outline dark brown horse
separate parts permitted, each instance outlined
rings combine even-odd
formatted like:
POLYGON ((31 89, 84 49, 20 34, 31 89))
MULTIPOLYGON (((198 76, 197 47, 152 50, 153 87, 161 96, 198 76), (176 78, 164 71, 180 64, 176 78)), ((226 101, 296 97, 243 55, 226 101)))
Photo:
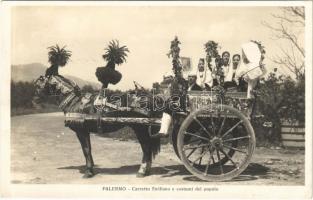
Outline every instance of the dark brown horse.
MULTIPOLYGON (((100 125, 101 132, 106 133, 118 130, 126 126, 131 127, 136 135, 143 152, 142 161, 139 169, 137 173, 137 177, 143 177, 150 174, 152 159, 157 155, 160 150, 160 139, 150 138, 151 129, 148 125, 140 124, 128 124, 118 123, 110 124, 103 122, 100 123, 96 120, 81 120, 85 115, 92 116, 96 118, 117 116, 117 112, 119 113, 118 116, 121 116, 122 111, 104 111, 99 117, 99 111, 93 106, 97 95, 88 93, 84 94, 81 94, 80 90, 76 84, 60 75, 47 77, 41 76, 34 82, 36 89, 36 101, 43 95, 56 95, 60 97, 60 103, 59 107, 64 111, 65 116, 74 115, 82 116, 77 120, 67 120, 65 125, 75 132, 81 145, 86 161, 86 169, 83 178, 88 178, 94 176, 93 168, 94 166, 94 162, 92 156, 90 138, 90 132, 97 133, 100 125)), ((143 115, 137 112, 132 112, 128 111, 123 113, 130 117, 143 117, 143 115)))

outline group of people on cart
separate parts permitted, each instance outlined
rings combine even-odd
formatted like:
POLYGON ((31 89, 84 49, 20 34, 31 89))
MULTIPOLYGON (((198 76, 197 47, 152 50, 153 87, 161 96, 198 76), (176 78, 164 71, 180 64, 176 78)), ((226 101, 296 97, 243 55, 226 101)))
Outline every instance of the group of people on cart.
MULTIPOLYGON (((217 86, 223 87, 225 90, 248 92, 249 97, 248 87, 250 92, 257 79, 267 73, 262 63, 264 56, 259 49, 258 44, 254 42, 250 42, 242 45, 242 56, 239 54, 235 54, 231 55, 228 51, 224 51, 221 57, 219 56, 214 59, 210 65, 207 63, 205 58, 199 58, 197 68, 186 71, 182 70, 178 76, 182 76, 179 78, 185 79, 188 84, 187 91, 195 90, 199 91, 209 91, 213 90, 217 86)), ((163 79, 174 79, 174 72, 170 72, 165 75, 163 79)))
MULTIPOLYGON (((264 56, 265 52, 259 42, 252 41, 242 45, 242 54, 236 54, 232 55, 227 51, 223 52, 221 57, 217 56, 211 63, 206 63, 204 58, 199 59, 197 68, 189 71, 186 81, 184 81, 183 72, 174 75, 172 74, 166 75, 167 80, 169 77, 174 79, 169 86, 169 89, 177 93, 177 85, 173 90, 173 85, 175 82, 175 78, 179 85, 184 85, 184 82, 187 82, 187 87, 180 87, 182 91, 211 91, 218 88, 222 88, 227 91, 232 91, 247 92, 247 98, 252 98, 251 92, 256 85, 260 77, 264 76, 266 74, 266 70, 263 64, 264 56)), ((162 116, 160 132, 154 136, 157 137, 167 137, 169 128, 171 124, 172 120, 173 111, 169 110, 165 110, 162 116)))

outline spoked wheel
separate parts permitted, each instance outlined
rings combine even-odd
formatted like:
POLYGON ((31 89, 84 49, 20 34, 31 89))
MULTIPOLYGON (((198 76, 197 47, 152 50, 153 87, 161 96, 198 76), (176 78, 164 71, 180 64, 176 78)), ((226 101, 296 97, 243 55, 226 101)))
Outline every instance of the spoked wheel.
POLYGON ((213 181, 222 181, 231 179, 237 176, 246 169, 251 159, 255 146, 255 138, 254 131, 248 118, 236 109, 227 105, 212 105, 208 108, 202 108, 193 112, 185 119, 180 128, 177 139, 177 146, 180 157, 185 167, 193 174, 202 180, 213 181))

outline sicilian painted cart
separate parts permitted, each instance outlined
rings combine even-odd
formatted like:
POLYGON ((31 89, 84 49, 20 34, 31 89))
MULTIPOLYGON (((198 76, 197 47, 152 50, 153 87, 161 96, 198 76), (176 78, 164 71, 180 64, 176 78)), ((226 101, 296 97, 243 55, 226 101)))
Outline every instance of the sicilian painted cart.
MULTIPOLYGON (((186 108, 184 112, 175 112, 174 117, 173 124, 170 138, 175 152, 188 171, 200 179, 210 181, 222 181, 231 179, 237 176, 246 169, 252 156, 255 146, 255 137, 253 128, 251 125, 250 120, 253 110, 254 99, 247 99, 247 92, 228 92, 220 91, 188 91, 186 99, 186 108)), ((66 115, 66 122, 79 121, 79 118, 86 123, 98 122, 106 125, 111 124, 115 126, 119 124, 128 125, 141 124, 149 127, 149 134, 152 135, 157 131, 161 121, 160 115, 155 114, 158 111, 148 110, 148 111, 140 107, 138 103, 142 103, 143 99, 138 99, 127 107, 114 107, 114 105, 108 105, 110 111, 107 111, 108 115, 99 118, 95 114, 74 115, 70 113, 66 115)))

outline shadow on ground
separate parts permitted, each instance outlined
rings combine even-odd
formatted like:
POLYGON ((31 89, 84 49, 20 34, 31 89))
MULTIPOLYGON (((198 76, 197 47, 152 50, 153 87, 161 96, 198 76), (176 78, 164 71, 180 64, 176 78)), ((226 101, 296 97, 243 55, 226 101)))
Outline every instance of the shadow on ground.
MULTIPOLYGON (((265 179, 270 178, 270 169, 262 165, 255 163, 250 163, 246 170, 239 176, 226 182, 241 181, 249 181, 259 179, 265 179)), ((153 167, 151 171, 151 175, 161 175, 161 177, 185 176, 190 174, 183 165, 168 165, 170 166, 158 167, 153 167)), ((139 168, 139 165, 131 165, 127 166, 123 166, 116 168, 100 168, 95 166, 94 170, 95 174, 121 175, 132 174, 136 174, 139 168)), ((86 166, 68 166, 66 167, 62 167, 57 169, 76 170, 83 174, 86 166)), ((206 182, 201 180, 194 176, 189 176, 181 178, 187 181, 206 182)))
MULTIPOLYGON (((185 168, 183 165, 169 165, 171 166, 157 167, 153 167, 151 171, 151 174, 156 175, 162 175, 162 177, 169 177, 179 175, 186 175, 190 174, 185 168)), ((100 168, 96 166, 95 165, 94 170, 95 174, 102 174, 115 175, 136 174, 140 166, 141 165, 129 165, 127 166, 123 166, 116 168, 100 168)), ((72 166, 57 168, 60 169, 77 170, 81 173, 84 173, 85 168, 84 164, 80 166, 72 166)))

